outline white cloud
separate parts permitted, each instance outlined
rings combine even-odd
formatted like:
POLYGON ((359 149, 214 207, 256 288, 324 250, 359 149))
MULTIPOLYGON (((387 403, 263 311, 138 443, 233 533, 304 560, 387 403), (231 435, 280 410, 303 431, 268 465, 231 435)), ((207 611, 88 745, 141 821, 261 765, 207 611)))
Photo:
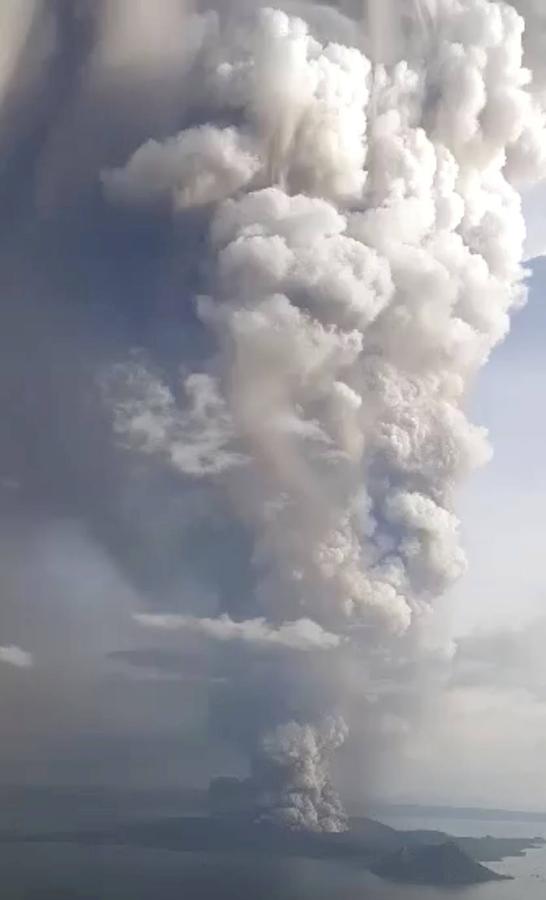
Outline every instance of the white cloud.
POLYGON ((210 639, 222 642, 239 641, 250 645, 261 646, 282 647, 293 650, 304 651, 333 649, 339 647, 342 641, 341 637, 325 630, 313 620, 305 618, 275 626, 268 622, 263 617, 238 622, 225 615, 214 618, 200 618, 187 615, 165 614, 137 614, 134 619, 140 624, 146 627, 167 631, 186 630, 210 639))
POLYGON ((29 668, 33 666, 33 656, 19 647, 14 645, 0 647, 0 662, 8 664, 17 668, 29 668))

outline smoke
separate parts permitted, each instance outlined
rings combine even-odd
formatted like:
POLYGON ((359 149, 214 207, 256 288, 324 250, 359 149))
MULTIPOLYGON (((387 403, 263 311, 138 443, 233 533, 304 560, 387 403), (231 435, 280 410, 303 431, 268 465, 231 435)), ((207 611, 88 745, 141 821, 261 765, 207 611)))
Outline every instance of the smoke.
POLYGON ((6 0, 0 11, 0 25, 2 32, 2 54, 0 60, 0 111, 4 112, 5 103, 21 101, 21 94, 26 93, 41 74, 48 60, 54 51, 56 42, 56 33, 55 20, 47 3, 42 0, 6 0))
POLYGON ((191 129, 165 144, 150 141, 138 150, 125 168, 105 173, 104 182, 106 192, 113 200, 139 205, 168 205, 174 209, 203 205, 224 199, 248 183, 260 168, 260 161, 253 151, 251 142, 234 129, 218 129, 208 125, 195 129, 191 129))
POLYGON ((140 78, 144 69, 164 73, 166 66, 176 67, 180 64, 181 48, 185 40, 187 19, 192 10, 191 0, 162 0, 157 4, 135 3, 130 0, 101 0, 96 4, 97 40, 93 58, 93 66, 109 69, 128 70, 131 76, 140 78))
POLYGON ((418 39, 422 49, 424 41, 435 25, 437 9, 436 0, 412 0, 402 5, 396 0, 363 0, 364 39, 369 50, 370 57, 375 64, 395 64, 411 52, 413 42, 418 39))
POLYGON ((544 63, 543 42, 546 32, 546 11, 540 0, 514 0, 513 5, 525 20, 526 24, 524 36, 524 63, 531 71, 535 89, 541 92, 542 96, 546 86, 546 68, 544 63))
MULTIPOLYGON (((214 640, 310 649, 329 646, 333 655, 329 692, 342 712, 352 688, 341 676, 344 655, 361 659, 362 677, 368 677, 376 659, 392 658, 397 636, 415 633, 432 602, 466 570, 454 505, 456 487, 491 454, 485 432, 467 419, 464 400, 476 374, 508 330, 510 313, 524 302, 522 251, 525 233, 518 186, 546 176, 544 117, 522 63, 523 21, 510 6, 487 0, 444 0, 439 4, 414 3, 412 16, 400 16, 398 5, 370 2, 364 18, 364 44, 370 51, 329 41, 301 17, 266 8, 209 18, 198 63, 205 124, 139 147, 123 166, 102 172, 105 195, 114 204, 169 210, 178 222, 192 209, 206 206, 210 220, 208 243, 203 249, 205 291, 195 300, 197 316, 215 348, 175 384, 138 359, 118 368, 107 382, 118 434, 127 446, 164 461, 184 478, 207 479, 214 493, 228 499, 232 517, 252 536, 253 594, 246 602, 254 613, 248 620, 144 617, 143 624, 191 629, 214 640)), ((343 720, 311 720, 328 676, 294 667, 295 690, 314 699, 301 702, 297 719, 276 723, 249 748, 260 785, 261 819, 297 828, 342 830, 344 817, 329 780, 328 760, 346 736, 343 720)))
POLYGON ((338 797, 331 785, 328 765, 332 753, 344 743, 346 736, 346 726, 343 721, 330 718, 323 721, 319 726, 301 725, 295 722, 289 722, 264 735, 261 741, 255 761, 254 776, 260 788, 257 799, 259 821, 290 829, 307 829, 329 832, 338 832, 346 829, 346 818, 338 797))

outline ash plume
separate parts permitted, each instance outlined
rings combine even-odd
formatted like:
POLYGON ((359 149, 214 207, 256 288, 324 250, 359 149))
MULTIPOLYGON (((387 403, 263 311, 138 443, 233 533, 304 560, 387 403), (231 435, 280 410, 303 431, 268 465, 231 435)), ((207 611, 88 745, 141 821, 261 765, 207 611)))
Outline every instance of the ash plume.
POLYGON ((175 377, 141 356, 115 366, 103 379, 119 440, 175 471, 183 482, 202 481, 249 539, 254 584, 238 618, 219 592, 217 615, 177 622, 218 643, 232 643, 235 634, 253 656, 265 654, 272 679, 254 686, 253 704, 262 707, 259 723, 240 739, 255 767, 261 819, 294 828, 342 830, 346 821, 330 780, 329 760, 346 736, 344 720, 324 718, 354 708, 351 695, 377 664, 384 673, 399 641, 410 641, 435 601, 466 569, 453 502, 458 484, 490 455, 487 437, 464 413, 468 390, 496 344, 507 335, 511 313, 525 301, 522 260, 525 231, 518 189, 546 175, 544 115, 522 60, 523 20, 510 5, 490 0, 442 0, 436 4, 414 3, 412 21, 402 21, 394 4, 351 19, 315 4, 281 4, 282 9, 238 5, 188 16, 185 26, 201 36, 185 77, 199 84, 195 120, 180 131, 146 140, 123 164, 104 168, 100 179, 108 202, 145 215, 171 214, 174 228, 205 227, 200 252, 200 284, 193 303, 208 349, 190 365, 184 358, 175 377), (304 621, 316 623, 316 648, 297 661, 297 640, 282 641, 304 621), (288 697, 274 687, 282 671, 292 686, 288 697))
POLYGON ((314 726, 289 722, 264 735, 260 743, 254 762, 254 777, 259 789, 257 795, 257 821, 291 829, 307 829, 326 832, 340 832, 347 828, 347 820, 339 799, 330 782, 329 762, 334 751, 343 745, 346 737, 347 727, 342 719, 329 718, 314 726))

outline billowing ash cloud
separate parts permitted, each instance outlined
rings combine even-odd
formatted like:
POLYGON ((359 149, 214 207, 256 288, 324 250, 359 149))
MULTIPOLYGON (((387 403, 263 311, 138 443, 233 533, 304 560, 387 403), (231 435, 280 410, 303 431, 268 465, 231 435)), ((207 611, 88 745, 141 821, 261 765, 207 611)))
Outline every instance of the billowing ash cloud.
POLYGON ((122 165, 102 171, 103 192, 111 204, 174 215, 174 229, 202 228, 207 219, 206 241, 200 243, 199 291, 194 301, 205 348, 196 361, 181 360, 178 377, 141 357, 115 367, 103 380, 121 442, 168 466, 183 482, 200 481, 249 539, 253 581, 243 621, 236 620, 220 590, 218 617, 148 617, 147 624, 188 628, 218 642, 277 643, 295 649, 332 648, 330 677, 294 663, 293 678, 299 704, 295 716, 289 699, 276 697, 270 725, 248 740, 248 754, 256 761, 263 819, 293 826, 337 831, 345 821, 329 781, 328 760, 345 736, 345 725, 316 716, 347 705, 344 659, 360 660, 364 679, 377 658, 395 655, 396 637, 413 633, 433 602, 466 568, 453 506, 456 485, 490 456, 486 434, 466 419, 465 397, 479 369, 508 330, 510 312, 525 301, 521 260, 525 233, 518 188, 546 175, 544 117, 522 61, 523 21, 511 6, 488 0, 412 3, 413 16, 377 17, 378 4, 370 4, 364 23, 346 21, 347 45, 339 42, 339 18, 306 4, 285 4, 290 10, 242 7, 186 20, 201 36, 186 77, 199 83, 195 125, 144 143, 122 165))
POLYGON ((255 760, 255 777, 260 788, 257 799, 258 807, 258 821, 289 828, 309 828, 320 831, 337 832, 346 829, 346 818, 338 797, 331 785, 328 765, 332 753, 344 743, 347 730, 342 719, 328 718, 316 726, 302 725, 296 722, 289 722, 263 735, 255 760))
POLYGON ((136 151, 126 167, 104 173, 103 180, 107 195, 115 201, 138 205, 171 204, 174 210, 210 203, 223 199, 247 184, 260 170, 261 162, 250 141, 233 128, 219 129, 209 125, 187 131, 174 138, 162 143, 151 140, 136 151))

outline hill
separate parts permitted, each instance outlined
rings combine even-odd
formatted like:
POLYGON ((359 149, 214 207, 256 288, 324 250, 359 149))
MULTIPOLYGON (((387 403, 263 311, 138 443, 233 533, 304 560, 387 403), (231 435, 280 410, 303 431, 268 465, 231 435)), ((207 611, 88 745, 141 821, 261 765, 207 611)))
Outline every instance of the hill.
POLYGON ((504 876, 492 871, 474 860, 453 841, 447 841, 442 844, 406 846, 386 856, 371 866, 371 870, 380 877, 399 882, 428 885, 468 885, 500 880, 506 880, 508 876, 504 876))

